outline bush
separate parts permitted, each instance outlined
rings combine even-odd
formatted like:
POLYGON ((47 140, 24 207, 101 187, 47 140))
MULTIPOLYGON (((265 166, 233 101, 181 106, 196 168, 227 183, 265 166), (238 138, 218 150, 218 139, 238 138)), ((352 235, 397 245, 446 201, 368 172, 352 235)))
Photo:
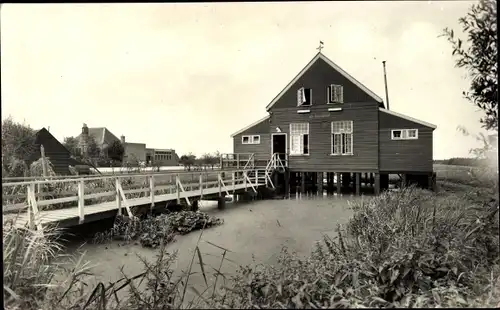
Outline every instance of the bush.
POLYGON ((280 267, 266 266, 244 267, 235 278, 233 288, 217 300, 216 307, 225 305, 238 308, 269 308, 408 307, 447 307, 493 305, 493 299, 499 300, 499 292, 492 289, 499 278, 498 201, 484 201, 480 204, 471 202, 467 197, 443 195, 437 195, 410 187, 396 193, 387 193, 375 198, 353 203, 354 216, 345 227, 338 227, 338 237, 334 239, 325 236, 322 244, 318 244, 310 257, 304 259, 284 249, 280 258, 280 267))

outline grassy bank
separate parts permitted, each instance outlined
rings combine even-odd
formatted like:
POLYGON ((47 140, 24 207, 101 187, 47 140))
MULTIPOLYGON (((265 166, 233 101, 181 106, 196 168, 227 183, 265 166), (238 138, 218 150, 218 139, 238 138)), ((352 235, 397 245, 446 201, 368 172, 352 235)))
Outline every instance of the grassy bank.
POLYGON ((283 248, 279 267, 265 265, 245 266, 232 277, 219 275, 220 265, 213 268, 203 263, 203 256, 196 246, 190 264, 201 264, 201 271, 207 280, 205 291, 194 291, 200 298, 188 302, 185 297, 188 290, 194 290, 189 286, 190 268, 179 277, 172 275, 176 255, 167 253, 164 247, 165 242, 160 242, 157 261, 144 262, 144 272, 138 275, 124 275, 121 280, 111 284, 101 283, 84 294, 81 289, 91 267, 74 258, 73 266, 52 264, 58 250, 55 235, 40 236, 35 232, 20 230, 4 233, 5 298, 10 309, 66 309, 70 308, 81 309, 88 303, 87 309, 167 309, 183 307, 286 308, 379 307, 467 307, 496 306, 500 300, 499 255, 498 190, 479 179, 475 185, 446 181, 464 188, 449 190, 441 183, 442 192, 436 193, 410 188, 357 202, 352 204, 354 216, 344 227, 338 227, 337 237, 324 236, 310 256, 303 258, 283 248), (65 274, 64 280, 51 287, 52 279, 56 273, 65 274), (217 275, 212 283, 207 275, 210 271, 217 275), (223 288, 213 289, 223 283, 223 288))

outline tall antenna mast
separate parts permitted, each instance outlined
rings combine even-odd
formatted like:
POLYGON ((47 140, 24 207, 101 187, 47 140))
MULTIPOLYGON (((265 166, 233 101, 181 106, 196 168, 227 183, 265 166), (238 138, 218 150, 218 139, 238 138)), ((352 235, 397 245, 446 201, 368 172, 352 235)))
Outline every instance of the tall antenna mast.
POLYGON ((388 88, 387 82, 386 67, 386 61, 382 61, 384 74, 385 91, 386 96, 387 110, 389 110, 389 105, 388 88))

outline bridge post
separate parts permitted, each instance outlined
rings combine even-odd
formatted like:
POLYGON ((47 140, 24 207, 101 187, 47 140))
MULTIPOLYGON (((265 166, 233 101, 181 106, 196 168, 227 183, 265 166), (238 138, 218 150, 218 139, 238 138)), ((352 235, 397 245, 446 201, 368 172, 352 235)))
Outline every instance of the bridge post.
POLYGON ((236 188, 236 178, 234 170, 232 173, 232 180, 233 194, 233 196, 236 189, 235 186, 236 188))
POLYGON ((79 224, 80 224, 84 223, 84 219, 85 215, 84 210, 84 180, 83 178, 78 181, 78 206, 79 220, 79 224))
POLYGON ((116 198, 116 202, 118 211, 118 215, 122 215, 121 203, 121 199, 119 191, 120 183, 120 179, 116 177, 115 182, 116 198))
POLYGON ((243 171, 243 178, 244 190, 247 191, 247 177, 246 172, 243 171))
POLYGON ((151 208, 153 208, 155 204, 155 191, 154 176, 152 175, 149 176, 150 195, 151 204, 151 208))
POLYGON ((199 179, 200 195, 200 200, 203 196, 203 174, 200 174, 199 179))
POLYGON ((175 178, 176 184, 176 194, 177 204, 180 204, 180 192, 179 185, 180 179, 179 181, 179 176, 177 173, 175 178))
POLYGON ((28 190, 27 188, 29 202, 30 200, 31 202, 31 206, 33 213, 32 212, 33 217, 33 221, 31 224, 32 226, 36 225, 37 229, 41 232, 43 233, 42 226, 41 222, 36 222, 38 215, 39 211, 38 209, 35 192, 35 184, 30 182, 28 190))
POLYGON ((28 217, 28 227, 31 229, 35 228, 34 227, 33 212, 32 207, 31 196, 30 192, 31 188, 30 185, 27 185, 26 188, 27 199, 28 205, 28 211, 27 209, 28 217))
POLYGON ((219 198, 222 194, 222 185, 221 178, 221 174, 222 173, 218 172, 218 182, 219 194, 219 198))

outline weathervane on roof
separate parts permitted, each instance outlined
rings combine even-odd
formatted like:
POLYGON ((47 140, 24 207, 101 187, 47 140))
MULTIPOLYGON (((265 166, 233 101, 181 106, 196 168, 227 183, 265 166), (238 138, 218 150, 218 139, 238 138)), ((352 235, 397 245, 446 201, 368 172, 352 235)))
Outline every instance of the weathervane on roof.
POLYGON ((317 49, 320 53, 323 48, 323 44, 324 45, 323 41, 320 41, 320 44, 318 48, 317 49))

